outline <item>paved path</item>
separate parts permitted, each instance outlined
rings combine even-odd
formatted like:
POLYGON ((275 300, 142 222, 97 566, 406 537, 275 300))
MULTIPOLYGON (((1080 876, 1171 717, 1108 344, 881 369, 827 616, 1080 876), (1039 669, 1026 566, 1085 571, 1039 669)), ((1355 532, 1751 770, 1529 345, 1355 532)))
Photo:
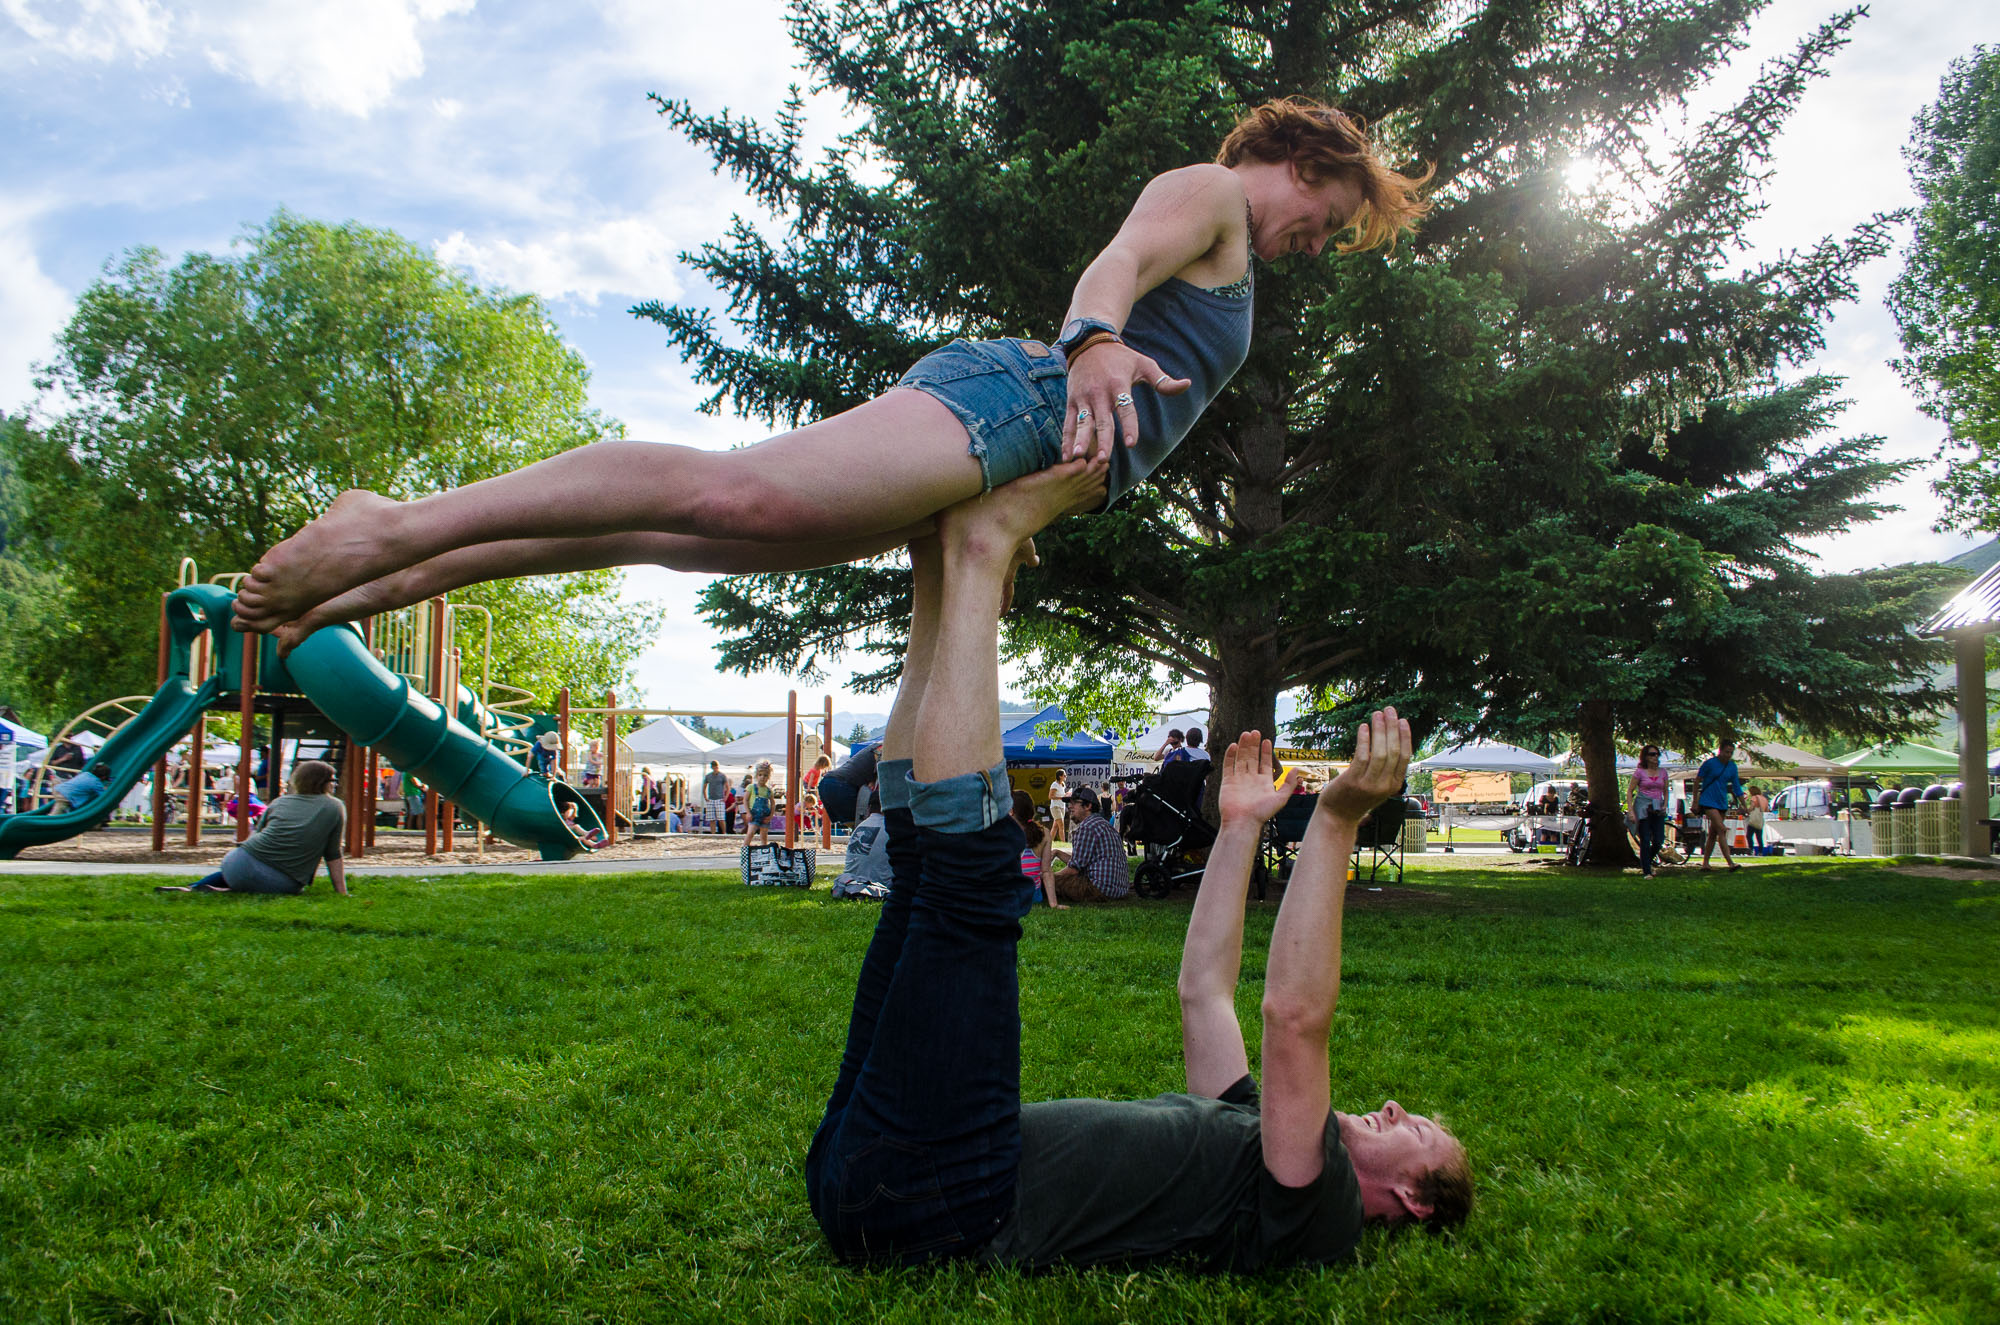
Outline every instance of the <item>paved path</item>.
MULTIPOLYGON (((350 864, 346 872, 351 880, 379 877, 425 878, 474 873, 539 874, 724 871, 734 874, 740 866, 738 854, 714 857, 675 857, 608 859, 581 857, 567 861, 531 861, 508 864, 408 864, 381 866, 350 864)), ((161 875, 199 878, 215 871, 212 865, 103 863, 19 860, 0 863, 0 875, 161 875)), ((822 872, 840 867, 839 856, 831 856, 821 867, 822 872)))

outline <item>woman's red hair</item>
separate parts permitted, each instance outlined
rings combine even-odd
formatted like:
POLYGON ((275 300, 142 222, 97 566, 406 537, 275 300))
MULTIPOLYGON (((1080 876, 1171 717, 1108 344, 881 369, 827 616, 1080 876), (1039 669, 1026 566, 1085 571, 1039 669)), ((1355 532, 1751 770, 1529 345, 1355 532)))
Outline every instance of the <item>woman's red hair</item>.
POLYGON ((1434 166, 1415 178, 1398 173, 1382 162, 1368 138, 1363 121, 1330 106, 1304 98, 1291 97, 1262 104, 1243 117, 1225 139, 1216 160, 1226 167, 1251 159, 1269 162, 1291 161, 1310 184, 1330 177, 1352 179, 1361 186, 1364 202, 1350 224, 1351 237, 1336 246, 1342 253, 1394 247, 1401 235, 1412 230, 1431 206, 1418 192, 1435 174, 1434 166))

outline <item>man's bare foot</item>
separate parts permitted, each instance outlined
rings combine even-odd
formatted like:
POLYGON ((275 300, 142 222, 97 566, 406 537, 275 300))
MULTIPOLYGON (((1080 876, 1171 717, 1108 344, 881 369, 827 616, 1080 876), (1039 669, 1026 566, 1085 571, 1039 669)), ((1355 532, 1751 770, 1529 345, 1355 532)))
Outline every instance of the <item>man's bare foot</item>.
POLYGON ((1010 611, 1013 605, 1015 590, 1015 578, 1021 568, 1040 566, 1040 559, 1033 538, 1024 539, 1017 547, 1013 562, 1005 576, 1003 586, 1002 615, 1010 611))
POLYGON ((302 620, 316 607, 382 575, 403 568, 404 561, 393 531, 395 514, 403 504, 367 491, 353 488, 337 497, 325 514, 267 552, 240 585, 235 606, 238 628, 255 632, 272 632, 284 623, 302 620))

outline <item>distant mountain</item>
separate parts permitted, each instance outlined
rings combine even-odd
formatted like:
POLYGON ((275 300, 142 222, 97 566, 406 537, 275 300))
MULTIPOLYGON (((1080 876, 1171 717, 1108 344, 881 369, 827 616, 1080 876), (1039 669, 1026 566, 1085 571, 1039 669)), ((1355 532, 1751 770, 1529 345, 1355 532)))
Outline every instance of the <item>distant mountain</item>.
POLYGON ((1942 563, 1963 570, 1973 577, 1980 575, 2000 561, 2000 539, 1992 539, 1942 563))

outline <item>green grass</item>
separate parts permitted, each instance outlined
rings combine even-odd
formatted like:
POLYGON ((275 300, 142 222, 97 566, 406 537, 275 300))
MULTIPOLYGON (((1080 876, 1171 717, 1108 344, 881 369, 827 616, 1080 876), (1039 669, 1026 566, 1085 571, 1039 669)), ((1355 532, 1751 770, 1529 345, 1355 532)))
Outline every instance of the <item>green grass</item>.
MULTIPOLYGON (((1167 1320, 2000 1321, 2000 887, 1828 862, 1644 882, 1540 868, 1412 870, 1415 900, 1355 892, 1333 1056, 1337 1105, 1371 1109, 1388 1093, 1459 1128, 1483 1183, 1474 1220, 1455 1238, 1370 1234, 1355 1267, 1214 1280, 1176 1271, 852 1273, 831 1263, 805 1206, 798 1172, 845 1026, 847 987, 875 914, 871 906, 751 890, 705 875, 360 881, 355 898, 163 898, 135 878, 0 878, 0 1320, 1167 1320)), ((1185 900, 1031 917, 1023 958, 1026 1093, 1140 1096, 1180 1087, 1173 978, 1185 900)), ((1242 1007, 1253 1030, 1270 908, 1254 908, 1242 1007)))

